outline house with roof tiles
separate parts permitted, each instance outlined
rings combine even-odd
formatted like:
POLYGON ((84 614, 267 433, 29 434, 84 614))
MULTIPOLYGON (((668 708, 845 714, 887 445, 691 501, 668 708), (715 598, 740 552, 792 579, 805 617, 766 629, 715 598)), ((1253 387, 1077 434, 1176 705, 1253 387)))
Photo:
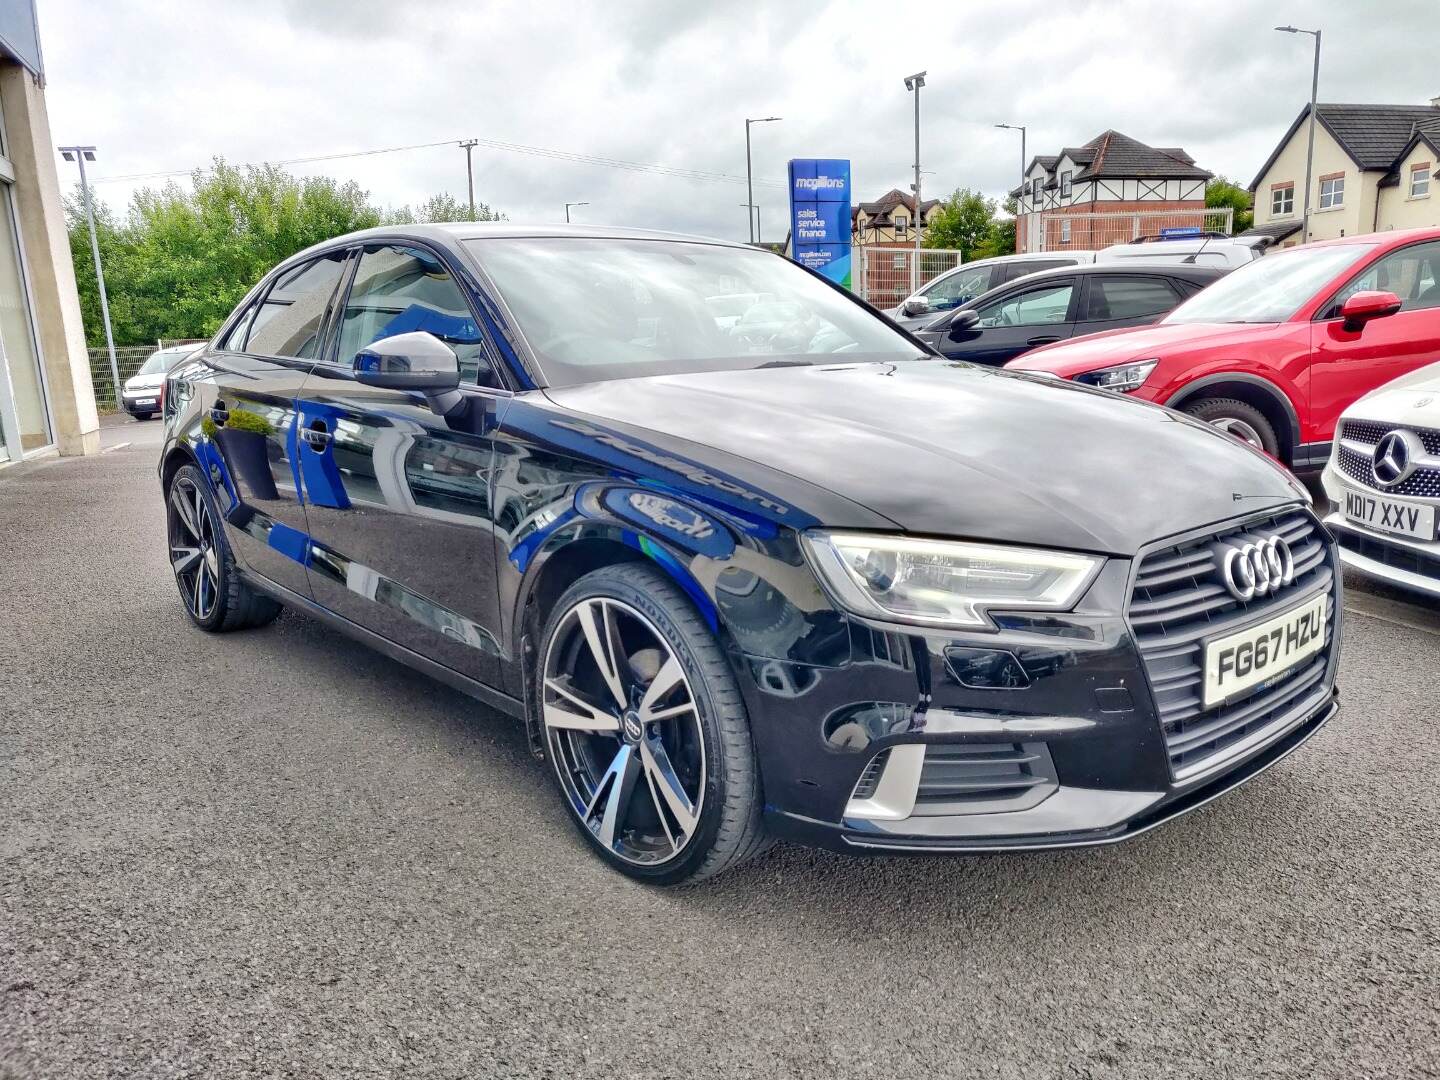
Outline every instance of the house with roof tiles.
POLYGON ((878 200, 860 203, 852 208, 852 244, 857 245, 890 246, 914 246, 916 227, 923 231, 928 225, 932 214, 938 212, 941 204, 939 199, 922 200, 920 216, 916 219, 914 195, 892 189, 878 200))
POLYGON ((1205 185, 1213 174, 1197 165, 1192 157, 1180 147, 1154 147, 1109 129, 1079 147, 1067 147, 1052 155, 1037 155, 1027 163, 1023 185, 1010 193, 1017 201, 1017 246, 1020 251, 1090 250, 1170 227, 1200 227, 1205 219, 1205 185))
MULTIPOLYGON (((1318 104, 1316 108, 1315 145, 1311 174, 1310 239, 1326 239, 1377 231, 1440 225, 1440 194, 1436 193, 1435 170, 1440 160, 1440 100, 1439 96, 1426 105, 1318 104)), ((1300 242, 1310 108, 1306 104, 1250 185, 1256 212, 1253 233, 1268 235, 1280 247, 1300 242)))

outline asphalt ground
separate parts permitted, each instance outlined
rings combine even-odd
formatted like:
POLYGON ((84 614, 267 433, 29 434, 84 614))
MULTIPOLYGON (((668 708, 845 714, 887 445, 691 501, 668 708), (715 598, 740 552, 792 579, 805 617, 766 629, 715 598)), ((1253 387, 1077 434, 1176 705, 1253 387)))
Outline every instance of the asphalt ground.
POLYGON ((932 859, 857 859, 785 846, 699 889, 657 892, 613 875, 583 850, 517 725, 305 618, 288 613, 267 630, 211 638, 188 625, 168 574, 154 464, 158 424, 109 424, 102 456, 29 463, 0 473, 0 1077, 915 1077, 1408 1077, 1440 1075, 1440 806, 1439 611, 1352 587, 1347 599, 1341 715, 1304 748, 1231 796, 1122 846, 1081 852, 932 859))

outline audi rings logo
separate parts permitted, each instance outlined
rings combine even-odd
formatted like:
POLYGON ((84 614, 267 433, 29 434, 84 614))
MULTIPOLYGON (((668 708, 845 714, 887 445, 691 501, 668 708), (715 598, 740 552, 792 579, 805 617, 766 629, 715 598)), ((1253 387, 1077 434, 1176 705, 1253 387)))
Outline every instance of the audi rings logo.
POLYGON ((1244 537, 1242 543, 1222 546, 1220 565, 1222 580, 1229 592, 1243 602, 1276 591, 1293 582, 1295 574, 1293 556, 1288 543, 1281 537, 1273 534, 1262 538, 1244 537))

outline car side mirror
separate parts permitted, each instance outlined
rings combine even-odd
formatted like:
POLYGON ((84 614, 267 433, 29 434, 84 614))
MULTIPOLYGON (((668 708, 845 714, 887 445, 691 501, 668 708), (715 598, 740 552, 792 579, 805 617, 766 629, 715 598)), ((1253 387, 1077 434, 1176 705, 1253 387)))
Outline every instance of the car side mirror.
POLYGON ((1374 319, 1393 315, 1401 309, 1402 302, 1396 294, 1388 291, 1364 290, 1355 293, 1344 302, 1340 312, 1345 330, 1351 332, 1360 332, 1367 323, 1374 319))
POLYGON ((902 311, 905 316, 913 317, 926 314, 931 310, 929 302, 924 296, 911 296, 905 300, 902 306, 902 311))
POLYGON ((973 309, 962 309, 957 311, 950 321, 949 326, 950 333, 952 337, 973 331, 977 328, 980 321, 980 315, 973 309))
POLYGON ((356 381, 367 386, 423 393, 433 411, 440 415, 449 413, 464 401, 458 390, 460 378, 458 357, 453 349, 428 331, 413 331, 377 340, 357 353, 352 361, 356 381))

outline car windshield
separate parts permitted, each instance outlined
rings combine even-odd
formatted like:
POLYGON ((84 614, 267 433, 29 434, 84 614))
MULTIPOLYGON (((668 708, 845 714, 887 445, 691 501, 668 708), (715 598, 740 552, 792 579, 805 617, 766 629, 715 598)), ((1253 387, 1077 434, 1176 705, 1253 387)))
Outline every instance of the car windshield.
POLYGON ((1240 267, 1194 296, 1162 320, 1162 324, 1212 323, 1266 323, 1287 321, 1323 286, 1347 267, 1365 258, 1375 247, 1368 244, 1348 244, 1329 247, 1298 248, 1292 251, 1271 254, 1240 267))
POLYGON ((560 386, 622 378, 803 363, 887 361, 919 357, 922 350, 889 323, 788 260, 765 251, 695 242, 570 237, 473 239, 466 244, 495 283, 536 355, 550 384, 560 386))
POLYGON ((187 356, 198 349, 199 345, 178 349, 165 349, 153 353, 138 370, 136 374, 141 375, 162 373, 167 371, 187 356))

